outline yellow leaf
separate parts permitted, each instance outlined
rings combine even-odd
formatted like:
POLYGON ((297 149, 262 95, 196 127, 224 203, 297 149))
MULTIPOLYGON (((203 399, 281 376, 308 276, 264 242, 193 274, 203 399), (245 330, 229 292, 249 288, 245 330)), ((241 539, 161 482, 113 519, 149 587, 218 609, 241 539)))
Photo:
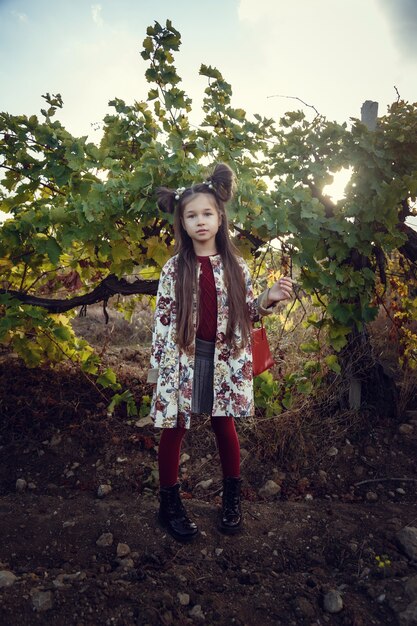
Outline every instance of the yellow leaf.
POLYGON ((130 259, 130 251, 128 245, 122 240, 115 242, 111 245, 112 255, 114 262, 119 263, 120 261, 130 259))
POLYGON ((162 243, 160 239, 156 236, 152 236, 146 241, 147 245, 147 250, 146 254, 148 258, 153 260, 161 267, 166 263, 171 256, 171 249, 162 243))

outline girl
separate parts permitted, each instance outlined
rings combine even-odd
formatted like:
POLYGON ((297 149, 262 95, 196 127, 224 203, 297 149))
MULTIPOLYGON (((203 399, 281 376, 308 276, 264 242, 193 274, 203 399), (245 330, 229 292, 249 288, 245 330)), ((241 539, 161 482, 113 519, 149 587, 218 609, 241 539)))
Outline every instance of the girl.
POLYGON ((158 458, 160 482, 160 498, 159 521, 176 540, 190 540, 198 531, 197 526, 188 517, 179 494, 178 472, 181 444, 193 414, 207 414, 211 416, 211 425, 216 437, 223 473, 223 504, 219 524, 220 531, 231 534, 240 530, 242 521, 240 502, 240 450, 234 419, 254 414, 251 348, 251 323, 272 312, 269 307, 291 296, 292 280, 283 277, 254 301, 248 268, 230 239, 225 204, 232 196, 233 172, 226 164, 218 164, 208 179, 189 188, 174 190, 166 188, 157 189, 158 206, 164 211, 174 213, 175 254, 163 267, 160 278, 156 306, 151 358, 148 382, 155 384, 151 412, 155 425, 163 429, 160 440, 158 458))

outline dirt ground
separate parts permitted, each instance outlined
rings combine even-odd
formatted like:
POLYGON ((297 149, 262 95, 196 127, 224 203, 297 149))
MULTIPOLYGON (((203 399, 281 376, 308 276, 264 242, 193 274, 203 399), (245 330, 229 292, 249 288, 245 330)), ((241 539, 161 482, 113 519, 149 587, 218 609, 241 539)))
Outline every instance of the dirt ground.
MULTIPOLYGON (((192 543, 183 545, 174 541, 155 523, 158 504, 156 467, 158 432, 120 410, 113 416, 107 415, 107 401, 81 373, 68 368, 27 370, 18 360, 4 354, 0 362, 0 625, 7 626, 50 624, 94 626, 211 624, 245 626, 344 624, 354 626, 415 624, 404 615, 414 598, 410 594, 412 582, 417 583, 417 565, 402 551, 396 533, 405 526, 417 527, 416 480, 416 468, 417 418, 414 405, 395 419, 385 418, 358 428, 336 446, 329 435, 328 451, 319 461, 307 458, 299 466, 282 464, 272 457, 263 458, 251 439, 251 430, 240 427, 245 524, 241 535, 226 537, 215 528, 220 503, 221 475, 213 436, 206 422, 197 425, 184 442, 180 479, 186 506, 201 531, 192 543), (279 485, 278 493, 269 496, 260 490, 269 479, 279 485), (1 573, 7 571, 11 582, 2 587, 1 573)), ((138 400, 150 390, 143 384, 147 350, 119 348, 108 357, 124 382, 129 384, 138 400)))

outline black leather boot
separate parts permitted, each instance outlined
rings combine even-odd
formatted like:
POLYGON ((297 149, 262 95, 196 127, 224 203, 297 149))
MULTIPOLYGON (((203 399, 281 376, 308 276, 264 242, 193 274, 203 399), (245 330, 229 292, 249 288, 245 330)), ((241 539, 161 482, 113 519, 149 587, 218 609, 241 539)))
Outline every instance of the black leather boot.
POLYGON ((223 503, 219 525, 219 529, 226 534, 235 534, 241 530, 242 522, 242 516, 240 500, 241 482, 240 478, 227 477, 223 482, 223 503))
POLYGON ((196 524, 189 519, 181 499, 179 492, 180 485, 178 483, 171 487, 162 487, 160 490, 160 505, 158 517, 160 523, 173 537, 179 541, 189 541, 197 534, 198 530, 196 524))

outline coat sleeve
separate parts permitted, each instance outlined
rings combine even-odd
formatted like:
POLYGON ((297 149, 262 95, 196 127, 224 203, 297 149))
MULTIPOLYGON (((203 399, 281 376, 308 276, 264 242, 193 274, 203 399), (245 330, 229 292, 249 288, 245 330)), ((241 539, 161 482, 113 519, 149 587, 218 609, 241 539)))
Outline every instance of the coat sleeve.
POLYGON ((246 298, 252 322, 257 322, 262 317, 269 315, 273 312, 273 305, 269 307, 266 307, 267 294, 268 290, 263 291, 257 298, 254 297, 253 290, 252 281, 247 263, 242 262, 242 267, 246 285, 246 298))
POLYGON ((154 323, 150 363, 150 369, 148 370, 147 383, 157 383, 159 371, 160 363, 165 351, 168 341, 169 330, 173 321, 172 317, 172 313, 175 302, 175 288, 169 261, 163 268, 159 280, 156 304, 154 316, 154 323))

